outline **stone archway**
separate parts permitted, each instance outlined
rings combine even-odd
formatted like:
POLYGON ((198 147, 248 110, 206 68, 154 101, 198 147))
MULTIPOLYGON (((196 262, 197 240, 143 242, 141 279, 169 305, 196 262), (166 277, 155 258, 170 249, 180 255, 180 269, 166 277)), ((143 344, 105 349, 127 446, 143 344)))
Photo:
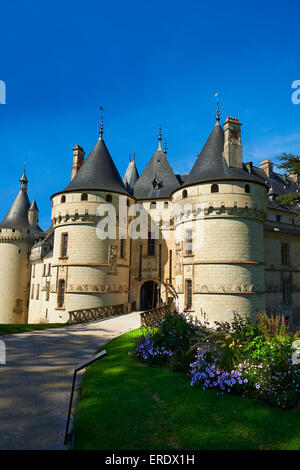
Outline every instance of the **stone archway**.
POLYGON ((152 281, 147 281, 141 286, 140 295, 140 310, 149 310, 156 307, 159 303, 160 297, 160 290, 159 286, 156 282, 151 280, 152 281))

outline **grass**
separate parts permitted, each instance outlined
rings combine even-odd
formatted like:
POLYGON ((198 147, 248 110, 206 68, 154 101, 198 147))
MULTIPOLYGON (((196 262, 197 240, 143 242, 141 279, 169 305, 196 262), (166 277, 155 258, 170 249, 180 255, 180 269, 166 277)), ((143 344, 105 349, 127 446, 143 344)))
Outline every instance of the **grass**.
POLYGON ((152 368, 138 362, 132 354, 134 338, 140 334, 140 330, 135 330, 113 340, 105 346, 108 355, 89 367, 84 377, 79 405, 74 443, 73 449, 136 450, 205 450, 219 449, 223 450, 256 449, 300 449, 300 410, 288 410, 278 409, 250 399, 232 395, 217 396, 216 391, 190 387, 188 378, 183 374, 170 372, 162 368, 152 368))
POLYGON ((67 325, 60 323, 53 323, 51 324, 0 324, 0 335, 28 332, 36 330, 42 330, 52 328, 57 328, 62 327, 67 325))

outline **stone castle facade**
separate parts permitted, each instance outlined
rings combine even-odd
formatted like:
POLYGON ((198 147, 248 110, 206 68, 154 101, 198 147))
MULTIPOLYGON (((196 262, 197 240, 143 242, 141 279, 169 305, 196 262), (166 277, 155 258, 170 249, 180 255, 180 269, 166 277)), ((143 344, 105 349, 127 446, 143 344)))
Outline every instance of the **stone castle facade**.
POLYGON ((74 148, 70 182, 67 187, 51 196, 52 203, 51 226, 43 233, 38 224, 38 209, 35 199, 31 205, 27 193, 27 178, 24 171, 17 197, 0 226, 0 323, 24 323, 67 322, 71 310, 128 303, 137 310, 145 310, 162 303, 175 301, 180 311, 187 310, 200 318, 210 321, 231 319, 234 311, 246 316, 257 312, 282 313, 296 326, 300 324, 300 227, 296 211, 279 206, 275 201, 276 196, 285 193, 299 191, 297 176, 276 173, 270 160, 264 160, 257 168, 251 162, 243 163, 241 132, 241 125, 237 118, 227 117, 223 129, 217 112, 216 124, 189 174, 181 175, 174 173, 168 161, 166 148, 162 149, 160 132, 157 149, 140 177, 136 168, 135 159, 131 160, 122 180, 103 139, 103 126, 101 122, 99 139, 87 159, 79 144, 74 148), (100 238, 96 227, 105 218, 104 204, 114 206, 116 213, 116 237, 100 238), (146 237, 134 239, 126 235, 136 217, 146 213, 146 237), (128 211, 127 217, 120 216, 120 201, 128 211))

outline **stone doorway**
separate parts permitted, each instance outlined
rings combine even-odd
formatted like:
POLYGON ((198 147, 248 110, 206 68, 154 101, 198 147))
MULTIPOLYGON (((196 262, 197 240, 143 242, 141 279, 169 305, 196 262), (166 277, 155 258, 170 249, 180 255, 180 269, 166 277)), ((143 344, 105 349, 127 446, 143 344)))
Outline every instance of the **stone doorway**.
POLYGON ((160 297, 160 289, 158 285, 155 281, 147 281, 142 285, 140 293, 140 310, 149 310, 156 307, 158 305, 160 297))

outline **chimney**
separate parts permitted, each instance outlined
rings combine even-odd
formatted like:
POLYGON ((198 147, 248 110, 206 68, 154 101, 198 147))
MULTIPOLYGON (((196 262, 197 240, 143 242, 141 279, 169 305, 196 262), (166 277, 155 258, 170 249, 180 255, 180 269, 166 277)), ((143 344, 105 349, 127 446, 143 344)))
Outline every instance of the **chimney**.
POLYGON ((28 220, 31 225, 35 228, 38 226, 38 214, 39 212, 35 199, 34 199, 28 211, 28 220))
POLYGON ((253 162, 250 161, 245 163, 246 169, 249 174, 253 174, 252 173, 253 162))
POLYGON ((260 168, 265 171, 265 172, 268 177, 272 177, 273 175, 273 164, 271 160, 267 159, 264 159, 259 165, 260 168))
POLYGON ((241 124, 238 119, 234 117, 228 116, 224 124, 224 157, 229 167, 238 168, 243 168, 243 160, 241 138, 241 124))
POLYGON ((80 168, 84 162, 84 159, 85 153, 83 149, 80 145, 77 144, 74 148, 73 151, 73 164, 71 172, 71 180, 75 177, 80 168))

